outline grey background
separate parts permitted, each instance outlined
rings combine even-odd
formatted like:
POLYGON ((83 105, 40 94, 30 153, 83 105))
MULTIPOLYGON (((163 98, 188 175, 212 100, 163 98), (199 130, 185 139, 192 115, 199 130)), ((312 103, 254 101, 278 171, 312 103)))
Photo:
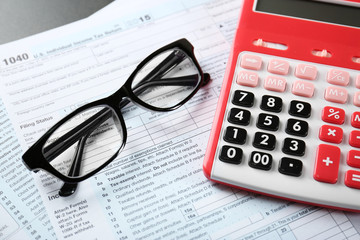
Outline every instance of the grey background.
POLYGON ((85 18, 112 2, 114 0, 0 0, 0 44, 2 44, 26 37, 38 33, 57 27, 85 18))

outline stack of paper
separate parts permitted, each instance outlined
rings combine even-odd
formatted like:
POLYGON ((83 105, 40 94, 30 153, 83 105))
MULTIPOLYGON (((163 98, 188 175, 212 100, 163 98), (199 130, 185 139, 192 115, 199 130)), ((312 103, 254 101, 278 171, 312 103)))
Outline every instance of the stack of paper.
POLYGON ((242 0, 220 0, 122 1, 118 0, 86 19, 36 35, 0 46, 0 88, 1 93, 0 116, 0 239, 236 239, 360 239, 360 215, 347 213, 287 202, 227 187, 208 181, 202 173, 202 162, 241 6, 242 0), (104 170, 80 184, 75 194, 67 198, 59 197, 58 191, 62 183, 45 172, 31 173, 23 166, 21 154, 50 127, 76 107, 108 95, 120 88, 139 62, 149 54, 164 45, 180 38, 186 38, 194 45, 197 58, 203 70, 211 74, 211 82, 203 88, 186 104, 178 110, 167 113, 155 113, 130 105, 127 110, 131 113, 125 120, 128 133, 128 142, 123 152, 104 170))

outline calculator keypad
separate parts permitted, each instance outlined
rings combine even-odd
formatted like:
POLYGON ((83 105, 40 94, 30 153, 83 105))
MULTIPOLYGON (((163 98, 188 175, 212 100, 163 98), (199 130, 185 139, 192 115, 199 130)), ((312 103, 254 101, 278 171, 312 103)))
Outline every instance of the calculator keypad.
MULTIPOLYGON (((239 57, 239 61, 230 92, 229 103, 227 104, 222 133, 218 145, 217 161, 239 167, 239 177, 232 177, 228 171, 221 170, 217 172, 215 166, 213 171, 219 180, 227 182, 233 185, 237 184, 235 179, 240 179, 249 189, 253 181, 254 190, 262 192, 262 188, 258 189, 256 184, 261 185, 265 182, 269 182, 266 192, 275 195, 279 194, 280 190, 270 184, 277 181, 285 186, 287 181, 291 182, 295 179, 302 179, 295 183, 300 187, 308 188, 325 186, 324 197, 328 191, 330 185, 354 191, 360 196, 360 110, 356 111, 360 103, 360 73, 353 70, 342 69, 324 65, 254 53, 246 53, 239 57), (243 170, 247 168, 254 170, 243 170)), ((301 197, 298 199, 312 202, 312 196, 301 197)), ((337 202, 335 198, 328 201, 337 202)))

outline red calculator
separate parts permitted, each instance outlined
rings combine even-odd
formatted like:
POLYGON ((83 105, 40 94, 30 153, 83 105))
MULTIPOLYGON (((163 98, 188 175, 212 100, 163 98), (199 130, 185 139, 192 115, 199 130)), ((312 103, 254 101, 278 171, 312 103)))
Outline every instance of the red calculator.
POLYGON ((337 209, 360 212, 360 1, 245 0, 242 8, 237 30, 227 68, 203 165, 205 175, 211 180, 231 186, 289 200, 337 209))

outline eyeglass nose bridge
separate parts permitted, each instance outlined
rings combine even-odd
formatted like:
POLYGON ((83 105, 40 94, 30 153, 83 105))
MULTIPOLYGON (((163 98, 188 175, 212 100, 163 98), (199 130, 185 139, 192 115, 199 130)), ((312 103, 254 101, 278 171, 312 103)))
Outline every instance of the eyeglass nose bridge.
POLYGON ((114 93, 108 97, 110 103, 111 103, 121 109, 131 102, 132 99, 133 101, 132 94, 132 93, 126 85, 127 81, 123 86, 114 93))

